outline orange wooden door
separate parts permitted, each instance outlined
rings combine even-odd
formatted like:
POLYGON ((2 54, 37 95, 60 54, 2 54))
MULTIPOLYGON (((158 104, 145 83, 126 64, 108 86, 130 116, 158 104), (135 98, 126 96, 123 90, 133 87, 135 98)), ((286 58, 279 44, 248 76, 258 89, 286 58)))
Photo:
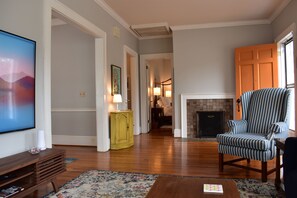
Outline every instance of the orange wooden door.
MULTIPOLYGON (((278 87, 278 72, 277 49, 277 44, 264 44, 262 45, 250 46, 246 47, 236 48, 235 51, 236 78, 236 98, 238 99, 243 93, 247 91, 260 89, 267 88, 278 87)), ((241 116, 241 110, 237 104, 235 118, 240 120, 241 116)))

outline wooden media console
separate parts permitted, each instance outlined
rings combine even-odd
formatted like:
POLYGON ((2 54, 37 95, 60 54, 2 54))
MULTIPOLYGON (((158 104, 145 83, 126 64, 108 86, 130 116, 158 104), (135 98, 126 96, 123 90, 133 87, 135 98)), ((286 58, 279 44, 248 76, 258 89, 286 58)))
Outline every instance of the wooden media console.
POLYGON ((55 182, 55 177, 66 170, 64 161, 65 157, 65 151, 56 149, 47 149, 37 154, 32 154, 28 152, 24 152, 10 156, 0 159, 0 190, 7 189, 13 186, 19 187, 24 190, 22 190, 14 195, 12 197, 22 197, 37 190, 39 186, 46 184, 50 182, 52 183, 54 191, 57 191, 57 186, 55 182))

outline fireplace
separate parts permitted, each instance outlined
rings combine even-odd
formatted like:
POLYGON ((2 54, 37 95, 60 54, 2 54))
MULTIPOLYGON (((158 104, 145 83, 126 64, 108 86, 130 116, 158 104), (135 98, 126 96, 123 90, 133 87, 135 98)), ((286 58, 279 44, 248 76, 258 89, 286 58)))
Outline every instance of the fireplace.
POLYGON ((197 118, 197 132, 196 136, 199 138, 206 137, 216 137, 216 135, 220 133, 224 133, 224 129, 225 113, 224 111, 198 111, 196 112, 197 118))
POLYGON ((202 97, 197 95, 195 99, 194 97, 183 99, 187 111, 183 111, 185 116, 184 122, 186 127, 182 130, 187 133, 185 135, 184 133, 182 137, 192 138, 196 138, 198 137, 197 132, 197 119, 197 111, 205 112, 208 111, 223 111, 224 113, 224 128, 222 132, 228 131, 227 121, 233 119, 233 100, 234 102, 233 96, 226 95, 218 95, 214 96, 208 95, 202 97))

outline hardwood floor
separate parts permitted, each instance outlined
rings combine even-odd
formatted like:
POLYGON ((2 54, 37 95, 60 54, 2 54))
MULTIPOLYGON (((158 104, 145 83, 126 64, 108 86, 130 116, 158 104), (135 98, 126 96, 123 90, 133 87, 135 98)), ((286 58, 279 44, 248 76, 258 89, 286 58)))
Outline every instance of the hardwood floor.
MULTIPOLYGON (((76 177, 83 172, 93 169, 108 170, 126 172, 135 172, 153 174, 159 174, 206 177, 221 178, 261 178, 260 174, 255 172, 228 166, 224 166, 224 172, 219 172, 218 163, 217 143, 215 141, 209 142, 190 139, 173 138, 170 129, 161 129, 137 136, 134 136, 134 146, 130 148, 119 150, 113 150, 106 152, 97 152, 95 147, 63 146, 54 146, 54 148, 65 149, 67 158, 76 158, 79 159, 67 165, 67 171, 59 176, 57 180, 58 185, 62 185, 68 181, 76 177)), ((38 197, 52 191, 52 185, 47 185, 31 196, 38 197)), ((260 163, 252 160, 250 165, 254 167, 260 168, 260 163)), ((275 164, 274 160, 268 162, 268 169, 274 168, 275 164)), ((276 174, 272 174, 268 178, 273 180, 276 174)), ((232 159, 232 156, 226 156, 225 159, 232 159)))

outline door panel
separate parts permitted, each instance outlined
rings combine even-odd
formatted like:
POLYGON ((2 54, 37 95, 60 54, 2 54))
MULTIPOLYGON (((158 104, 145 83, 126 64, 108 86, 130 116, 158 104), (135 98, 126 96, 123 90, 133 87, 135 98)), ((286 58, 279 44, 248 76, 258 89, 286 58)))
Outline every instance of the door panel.
POLYGON ((241 68, 241 79, 240 84, 242 94, 243 93, 249 90, 253 89, 254 85, 253 80, 253 75, 254 77, 253 72, 254 74, 253 69, 253 65, 251 64, 247 65, 243 65, 239 68, 241 68))
MULTIPOLYGON (((258 89, 265 88, 278 87, 278 74, 277 51, 277 44, 264 44, 262 45, 250 46, 246 47, 236 48, 235 51, 235 60, 236 70, 235 68, 236 76, 236 98, 238 98, 245 92, 258 89)), ((236 119, 241 119, 241 109, 238 110, 235 115, 236 119)))
POLYGON ((268 74, 272 74, 273 72, 273 65, 271 63, 268 63, 264 64, 259 64, 259 71, 260 79, 259 77, 260 81, 259 88, 269 88, 274 87, 273 84, 273 80, 272 75, 266 75, 268 74))
POLYGON ((239 55, 238 59, 239 57, 239 61, 249 61, 254 59, 253 56, 254 58, 253 54, 253 51, 251 50, 246 50, 248 51, 243 51, 237 55, 239 55))
POLYGON ((273 58, 273 54, 271 49, 260 49, 258 50, 259 60, 262 60, 266 58, 273 58))

